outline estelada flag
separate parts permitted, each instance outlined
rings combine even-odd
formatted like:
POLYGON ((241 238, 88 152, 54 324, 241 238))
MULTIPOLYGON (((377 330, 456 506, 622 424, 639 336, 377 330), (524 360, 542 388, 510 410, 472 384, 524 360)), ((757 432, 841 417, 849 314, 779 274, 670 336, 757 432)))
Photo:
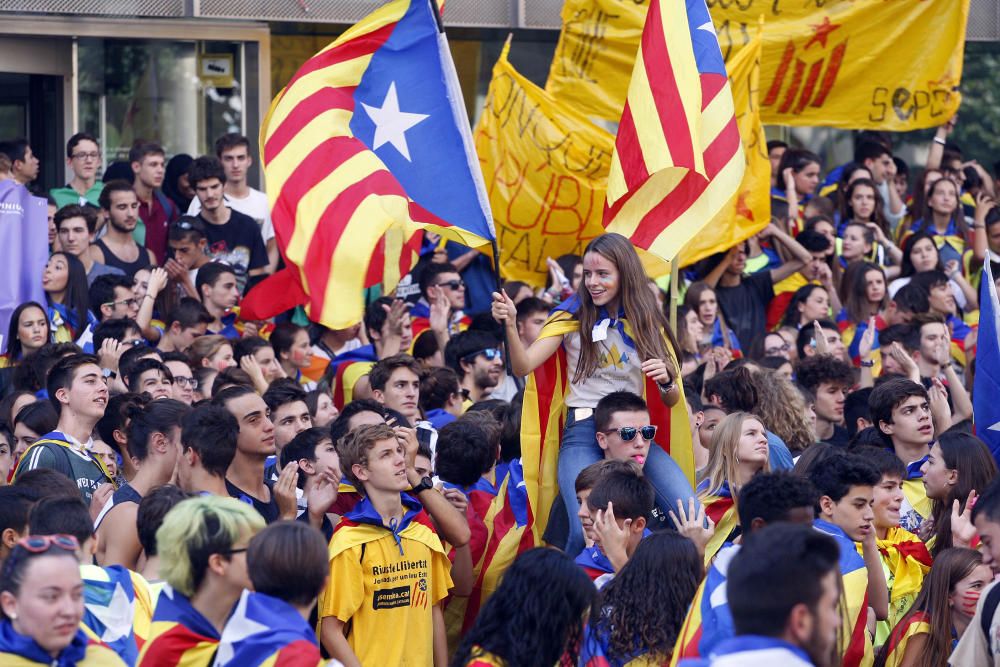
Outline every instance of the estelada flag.
POLYGON ((766 145, 767 141, 760 118, 760 62, 762 42, 762 27, 759 27, 755 36, 747 46, 736 53, 726 65, 731 87, 738 129, 743 147, 745 163, 744 175, 737 192, 709 224, 710 234, 698 234, 681 249, 680 260, 682 266, 687 266, 716 253, 725 251, 759 232, 769 224, 771 215, 771 202, 769 194, 771 171, 766 145))
POLYGON ((303 65, 274 101, 261 130, 261 147, 275 236, 288 268, 252 289, 243 304, 244 317, 261 319, 303 302, 310 319, 339 330, 357 322, 363 317, 363 289, 376 285, 389 292, 414 264, 425 227, 476 248, 495 238, 488 201, 473 148, 470 128, 450 52, 431 0, 394 0, 359 22, 303 65))
POLYGON ((168 585, 163 590, 158 599, 153 615, 150 637, 143 646, 137 664, 141 667, 203 667, 210 664, 218 646, 220 635, 210 621, 194 608, 188 598, 168 585))
POLYGON ((327 664, 321 657, 314 630, 295 608, 287 602, 265 594, 248 591, 244 591, 224 628, 219 646, 212 667, 316 667, 327 664))
POLYGON ((627 236, 634 245, 665 259, 671 259, 726 206, 739 190, 746 166, 725 64, 705 0, 673 1, 663 6, 659 0, 651 0, 619 128, 607 186, 607 200, 603 223, 607 230, 627 236))

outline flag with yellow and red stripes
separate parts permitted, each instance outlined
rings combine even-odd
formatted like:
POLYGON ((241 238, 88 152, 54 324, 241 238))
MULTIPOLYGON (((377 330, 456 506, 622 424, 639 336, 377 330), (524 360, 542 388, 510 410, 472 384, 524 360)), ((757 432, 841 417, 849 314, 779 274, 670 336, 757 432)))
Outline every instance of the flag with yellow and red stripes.
POLYGON ((608 230, 626 235, 636 246, 671 260, 693 236, 712 220, 738 190, 746 165, 734 110, 732 94, 718 40, 705 0, 670 1, 664 7, 659 0, 651 0, 615 145, 608 184, 604 224, 608 230))
POLYGON ((496 237, 455 69, 433 0, 395 0, 373 12, 307 61, 275 99, 261 129, 261 148, 276 239, 289 271, 273 276, 252 290, 242 306, 259 320, 300 302, 311 319, 338 330, 362 319, 364 289, 380 284, 386 293, 412 268, 426 228, 476 248, 496 237))

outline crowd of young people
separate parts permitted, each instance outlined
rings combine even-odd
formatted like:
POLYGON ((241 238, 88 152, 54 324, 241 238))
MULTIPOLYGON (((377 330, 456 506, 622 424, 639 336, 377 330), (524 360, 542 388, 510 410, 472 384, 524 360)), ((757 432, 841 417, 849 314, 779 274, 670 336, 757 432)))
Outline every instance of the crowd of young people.
MULTIPOLYGON (((807 151, 771 141, 773 220, 760 234, 683 270, 675 328, 663 286, 647 276, 633 246, 619 234, 599 235, 574 254, 549 260, 546 286, 509 282, 494 292, 481 255, 428 233, 415 269, 392 294, 373 295, 358 326, 337 331, 309 322, 296 310, 266 322, 241 318, 241 298, 281 263, 265 195, 247 185, 251 141, 236 134, 218 139, 215 156, 172 156, 155 143, 137 142, 126 163, 101 171, 101 148, 93 136, 77 133, 66 144, 70 183, 49 193, 50 257, 39 279, 45 301, 20 303, 10 318, 0 377, 0 663, 33 665, 425 665, 467 667, 677 665, 999 665, 1000 490, 994 453, 974 435, 972 401, 981 267, 1000 258, 1000 213, 994 209, 995 180, 948 141, 952 123, 939 129, 921 171, 894 156, 887 134, 858 132, 854 161, 835 167, 807 151)), ((0 142, 0 177, 30 188, 38 163, 26 141, 0 142)))

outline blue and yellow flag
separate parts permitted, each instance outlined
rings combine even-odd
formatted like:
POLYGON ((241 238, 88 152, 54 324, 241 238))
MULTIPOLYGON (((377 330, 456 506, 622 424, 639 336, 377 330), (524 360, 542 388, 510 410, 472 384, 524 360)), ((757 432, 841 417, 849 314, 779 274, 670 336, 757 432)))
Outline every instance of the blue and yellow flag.
POLYGON ((150 622, 150 605, 145 587, 136 584, 134 578, 140 576, 119 565, 104 568, 93 565, 82 565, 80 569, 84 585, 85 614, 82 622, 88 635, 108 645, 129 665, 134 665, 137 661, 142 641, 147 633, 150 622))
POLYGON ((58 657, 54 658, 34 640, 15 631, 9 619, 4 619, 0 624, 0 664, 4 667, 74 667, 78 665, 90 667, 121 667, 125 664, 112 649, 98 641, 90 638, 82 630, 78 630, 69 645, 61 651, 58 657))
POLYGON ((314 631, 297 610, 285 601, 260 593, 244 591, 224 629, 213 666, 216 667, 314 667, 325 663, 321 656, 314 631))

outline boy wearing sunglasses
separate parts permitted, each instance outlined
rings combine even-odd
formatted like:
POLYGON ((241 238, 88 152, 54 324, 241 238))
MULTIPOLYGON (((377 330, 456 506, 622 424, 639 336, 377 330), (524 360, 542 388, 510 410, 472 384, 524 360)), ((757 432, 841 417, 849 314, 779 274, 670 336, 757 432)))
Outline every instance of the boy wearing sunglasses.
POLYGON ((466 399, 466 409, 472 404, 488 398, 490 393, 500 382, 504 375, 504 360, 497 341, 491 334, 477 330, 468 330, 453 336, 445 348, 445 363, 453 369, 459 376, 461 392, 466 399))

